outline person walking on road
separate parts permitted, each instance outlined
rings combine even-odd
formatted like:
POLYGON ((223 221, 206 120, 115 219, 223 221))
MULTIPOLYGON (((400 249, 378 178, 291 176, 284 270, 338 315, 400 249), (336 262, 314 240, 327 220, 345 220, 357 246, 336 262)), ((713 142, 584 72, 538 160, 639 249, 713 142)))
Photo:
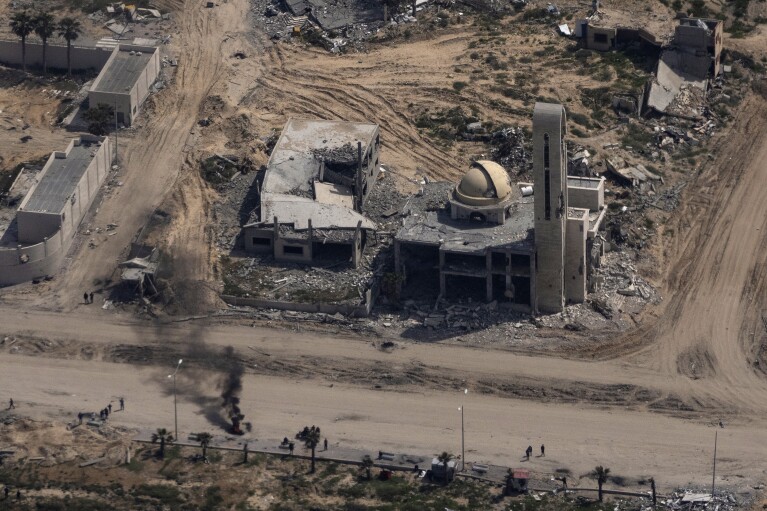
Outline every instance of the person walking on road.
POLYGON ((293 454, 295 445, 294 442, 290 442, 289 445, 289 451, 292 456, 293 454))
POLYGON ((79 412, 78 415, 78 419, 80 426, 82 423, 83 417, 83 413, 81 412, 79 412))
POLYGON ((526 457, 529 462, 529 460, 533 450, 532 447, 533 446, 528 446, 528 447, 526 450, 526 457))
POLYGON ((123 411, 124 409, 124 398, 121 397, 119 401, 120 403, 120 410, 123 411))
POLYGON ((113 413, 112 412, 112 405, 110 402, 108 406, 109 414, 113 413))
POLYGON ((89 296, 89 300, 91 304, 94 302, 94 293, 92 292, 90 292, 89 296))
POLYGON ((543 444, 541 444, 540 449, 541 453, 541 457, 545 457, 545 445, 543 444))
POLYGON ((328 449, 328 441, 326 437, 324 440, 324 450, 327 451, 328 449))
POLYGON ((88 298, 88 294, 86 291, 83 296, 84 296, 84 303, 87 304, 89 303, 88 298))
POLYGON ((15 409, 14 399, 10 398, 9 403, 9 410, 11 409, 15 409))

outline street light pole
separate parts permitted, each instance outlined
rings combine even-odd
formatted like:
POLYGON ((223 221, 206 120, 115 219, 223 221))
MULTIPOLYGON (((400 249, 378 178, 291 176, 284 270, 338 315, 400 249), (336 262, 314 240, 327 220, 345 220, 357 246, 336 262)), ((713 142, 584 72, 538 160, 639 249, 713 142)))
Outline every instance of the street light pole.
POLYGON ((717 442, 718 430, 715 430, 715 442, 714 447, 713 466, 712 487, 712 491, 711 495, 714 499, 715 487, 716 462, 717 442))
MULTIPOLYGON (((464 405, 463 403, 459 409, 461 412, 461 442, 462 446, 461 471, 462 473, 465 469, 465 439, 464 416, 464 405)), ((468 394, 468 389, 464 389, 464 395, 468 394)))
POLYGON ((176 377, 178 371, 183 360, 179 359, 176 369, 173 374, 169 375, 168 374, 168 378, 172 378, 173 382, 174 406, 175 432, 175 440, 178 441, 178 419, 177 410, 176 377))
MULTIPOLYGON (((718 434, 718 430, 715 430, 715 439, 713 457, 713 463, 712 486, 712 490, 711 495, 712 499, 714 498, 715 490, 716 465, 717 446, 718 434)), ((724 423, 720 419, 718 424, 720 428, 724 428, 724 423)))

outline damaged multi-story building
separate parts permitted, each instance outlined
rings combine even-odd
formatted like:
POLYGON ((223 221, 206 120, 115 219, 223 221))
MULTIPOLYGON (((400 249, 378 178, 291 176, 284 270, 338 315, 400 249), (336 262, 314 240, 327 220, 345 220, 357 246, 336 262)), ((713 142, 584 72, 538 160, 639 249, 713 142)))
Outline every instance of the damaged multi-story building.
MULTIPOLYGON (((403 293, 433 290, 445 300, 472 298, 489 302, 495 300, 513 309, 531 313, 561 311, 566 304, 584 302, 594 259, 600 254, 601 244, 597 234, 605 214, 603 178, 567 177, 566 112, 561 104, 536 103, 533 119, 533 183, 512 185, 508 173, 497 163, 477 160, 448 194, 445 208, 435 211, 412 211, 395 237, 395 270, 403 293)), ((426 187, 437 186, 441 183, 426 183, 426 187)))
POLYGON ((721 72, 721 60, 723 29, 722 20, 691 18, 681 18, 675 30, 672 44, 664 50, 660 57, 655 80, 649 84, 647 96, 647 106, 660 113, 670 113, 670 109, 683 89, 698 89, 702 95, 707 90, 711 79, 716 77, 721 72))
POLYGON ((328 261, 350 261, 353 266, 358 267, 368 232, 376 229, 376 224, 364 215, 364 207, 376 181, 379 171, 380 130, 377 124, 336 121, 290 119, 285 126, 270 156, 265 172, 260 192, 259 220, 243 227, 244 248, 247 253, 271 254, 276 261, 312 264, 328 261))

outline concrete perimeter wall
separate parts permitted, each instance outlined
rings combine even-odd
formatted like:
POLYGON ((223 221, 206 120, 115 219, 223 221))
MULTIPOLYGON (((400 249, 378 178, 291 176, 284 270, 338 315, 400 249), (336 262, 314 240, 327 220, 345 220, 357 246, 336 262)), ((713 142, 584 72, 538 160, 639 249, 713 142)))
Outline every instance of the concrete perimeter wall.
MULTIPOLYGON (((111 141, 108 137, 103 137, 102 143, 74 192, 78 196, 74 205, 68 200, 65 206, 65 220, 61 228, 36 243, 17 247, 0 247, 0 286, 12 285, 55 274, 61 265, 64 258, 70 247, 80 223, 91 205, 106 177, 113 157, 111 141)), ((82 139, 93 141, 102 139, 92 135, 81 135, 82 139)), ((26 202, 34 189, 28 192, 26 202)))
MULTIPOLYGON (((73 44, 71 48, 71 61, 73 70, 101 69, 112 54, 113 48, 102 48, 79 46, 73 44)), ((5 65, 22 67, 22 52, 20 40, 0 40, 0 63, 5 65)), ((67 49, 66 45, 48 43, 46 53, 48 68, 67 69, 67 49)), ((26 44, 26 61, 28 67, 42 67, 42 43, 28 40, 26 44)))
POLYGON ((367 317, 372 309, 374 298, 373 290, 368 289, 365 294, 365 299, 366 303, 357 306, 345 304, 309 303, 288 302, 249 297, 240 297, 228 295, 221 295, 222 300, 230 305, 243 306, 301 312, 312 313, 340 314, 351 317, 367 317))

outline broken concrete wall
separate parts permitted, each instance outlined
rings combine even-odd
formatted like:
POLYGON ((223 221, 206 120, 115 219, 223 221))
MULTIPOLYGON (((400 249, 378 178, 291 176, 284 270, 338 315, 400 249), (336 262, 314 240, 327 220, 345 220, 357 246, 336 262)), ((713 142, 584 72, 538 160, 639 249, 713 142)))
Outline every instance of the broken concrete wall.
POLYGON ((274 258, 278 261, 305 263, 311 263, 313 250, 311 241, 302 239, 287 239, 280 237, 274 241, 274 258))
POLYGON ((273 254, 274 249, 273 248, 274 242, 273 233, 274 233, 273 229, 254 226, 247 226, 243 228, 243 239, 245 252, 254 254, 263 253, 273 254))
POLYGON ((713 76, 717 76, 721 70, 721 54, 723 47, 723 25, 722 20, 690 18, 682 18, 675 30, 674 45, 684 52, 700 56, 708 56, 710 60, 710 70, 713 76))
POLYGON ((375 293, 369 288, 365 293, 365 303, 359 305, 316 303, 304 303, 288 302, 250 297, 239 297, 228 295, 221 295, 221 297, 226 303, 237 306, 244 306, 310 313, 339 314, 349 317, 367 317, 370 313, 374 304, 375 293))

